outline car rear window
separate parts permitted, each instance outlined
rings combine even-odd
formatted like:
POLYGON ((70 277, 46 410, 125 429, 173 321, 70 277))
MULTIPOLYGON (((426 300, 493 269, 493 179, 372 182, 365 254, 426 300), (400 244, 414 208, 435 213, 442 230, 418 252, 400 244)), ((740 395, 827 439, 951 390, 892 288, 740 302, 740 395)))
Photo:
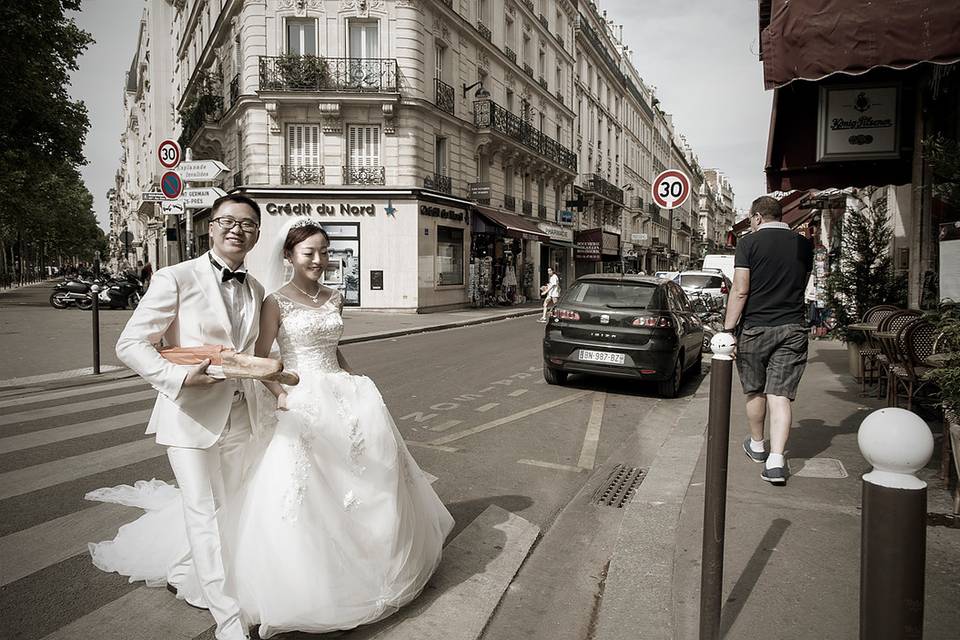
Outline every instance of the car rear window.
POLYGON ((655 284, 623 282, 578 282, 571 288, 566 297, 566 301, 574 302, 578 304, 630 308, 647 308, 657 288, 655 284))
POLYGON ((699 288, 721 288, 723 284, 723 279, 719 276, 690 274, 692 275, 681 275, 680 283, 682 287, 699 288))

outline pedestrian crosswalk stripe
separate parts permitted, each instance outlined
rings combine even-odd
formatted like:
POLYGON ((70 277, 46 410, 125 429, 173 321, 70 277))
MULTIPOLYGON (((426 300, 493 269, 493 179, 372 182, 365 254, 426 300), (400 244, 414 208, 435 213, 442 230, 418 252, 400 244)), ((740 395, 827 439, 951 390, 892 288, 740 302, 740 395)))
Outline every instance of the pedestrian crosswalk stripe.
POLYGON ((20 406, 78 396, 88 395, 105 391, 121 389, 139 386, 147 388, 147 383, 139 378, 121 380, 102 384, 86 385, 64 389, 49 391, 44 391, 32 394, 21 394, 17 397, 8 399, 0 399, 0 408, 20 406))
POLYGON ((214 620, 208 611, 192 608, 164 589, 140 587, 46 636, 43 640, 75 640, 79 638, 94 638, 98 640, 191 640, 214 625, 214 620))
POLYGON ((517 463, 532 466, 578 473, 582 473, 585 469, 575 466, 560 464, 528 459, 522 459, 517 461, 517 463))
MULTIPOLYGON (((86 367, 77 369, 37 375, 6 379, 0 380, 0 389, 23 386, 80 377, 89 375, 93 375, 93 367, 86 367)), ((105 377, 113 372, 126 371, 124 367, 113 365, 101 365, 100 372, 105 377)))
POLYGON ((154 399, 157 397, 157 391, 150 390, 79 402, 67 405, 41 408, 4 415, 0 417, 0 426, 19 423, 62 415, 77 413, 89 410, 106 408, 154 399))
POLYGON ((134 520, 144 512, 140 509, 116 504, 102 504, 75 512, 8 535, 0 539, 0 556, 4 559, 0 566, 0 586, 6 585, 78 554, 87 552, 87 543, 114 538, 120 526, 134 520))
POLYGON ((12 452, 86 436, 129 427, 139 424, 147 424, 152 410, 143 410, 65 426, 40 430, 8 437, 0 439, 0 455, 12 452))
POLYGON ((93 474, 139 462, 165 454, 165 448, 156 444, 153 437, 143 439, 21 469, 0 474, 0 500, 20 495, 66 482, 76 480, 93 474))

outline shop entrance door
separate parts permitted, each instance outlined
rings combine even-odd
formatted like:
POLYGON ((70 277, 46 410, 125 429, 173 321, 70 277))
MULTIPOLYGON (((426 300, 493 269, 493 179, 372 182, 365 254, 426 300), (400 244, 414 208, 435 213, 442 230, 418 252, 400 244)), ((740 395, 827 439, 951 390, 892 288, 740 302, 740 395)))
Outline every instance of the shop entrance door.
POLYGON ((359 306, 361 301, 360 292, 360 225, 356 223, 326 224, 321 225, 330 237, 329 262, 323 283, 328 286, 338 289, 344 297, 344 305, 349 306, 359 306))

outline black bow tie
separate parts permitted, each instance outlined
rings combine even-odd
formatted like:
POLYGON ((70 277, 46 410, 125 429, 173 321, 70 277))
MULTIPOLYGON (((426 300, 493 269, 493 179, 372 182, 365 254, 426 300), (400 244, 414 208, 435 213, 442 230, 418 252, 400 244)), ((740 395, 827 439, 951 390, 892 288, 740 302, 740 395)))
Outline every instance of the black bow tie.
POLYGON ((221 282, 227 282, 232 279, 236 279, 241 284, 243 284, 247 275, 245 271, 232 271, 228 268, 222 265, 211 255, 210 257, 210 261, 213 266, 221 272, 221 282))

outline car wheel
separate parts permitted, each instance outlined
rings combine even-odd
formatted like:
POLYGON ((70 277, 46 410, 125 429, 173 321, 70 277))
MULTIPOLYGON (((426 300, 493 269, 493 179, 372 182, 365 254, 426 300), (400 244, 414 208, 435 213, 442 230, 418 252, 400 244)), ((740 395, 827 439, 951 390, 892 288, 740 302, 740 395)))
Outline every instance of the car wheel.
POLYGON ((672 372, 669 378, 658 383, 658 389, 659 395, 668 398, 674 398, 678 395, 683 375, 683 353, 679 353, 672 372))
POLYGON ((543 374, 544 378, 547 383, 553 385, 561 385, 565 383, 568 374, 566 372, 546 366, 543 367, 543 374))
POLYGON ((52 307, 56 309, 65 309, 69 305, 66 300, 63 293, 58 292, 54 292, 50 295, 49 302, 52 307))

